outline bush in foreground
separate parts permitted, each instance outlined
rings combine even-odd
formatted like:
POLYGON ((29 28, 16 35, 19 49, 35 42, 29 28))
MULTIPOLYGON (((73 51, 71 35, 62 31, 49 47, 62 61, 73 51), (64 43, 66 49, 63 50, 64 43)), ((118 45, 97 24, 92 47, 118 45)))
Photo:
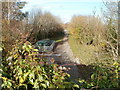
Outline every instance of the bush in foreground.
POLYGON ((33 46, 28 42, 22 43, 24 42, 21 42, 15 45, 15 46, 3 62, 2 69, 2 78, 3 82, 2 86, 3 88, 20 89, 28 89, 37 88, 41 89, 46 88, 72 88, 74 84, 74 83, 66 81, 68 80, 69 74, 66 73, 62 70, 57 67, 60 67, 56 64, 54 64, 54 60, 51 60, 51 64, 47 64, 49 63, 42 57, 38 57, 38 50, 31 47, 33 46))
POLYGON ((120 88, 119 83, 120 79, 119 74, 120 69, 120 65, 117 61, 113 62, 115 63, 107 68, 106 67, 106 66, 98 64, 93 64, 93 69, 96 71, 90 76, 92 77, 88 80, 77 80, 77 84, 69 79, 70 75, 64 72, 63 69, 59 68, 59 65, 55 64, 53 59, 51 59, 51 64, 49 64, 47 60, 45 60, 43 56, 38 56, 38 50, 33 48, 31 44, 32 43, 30 43, 26 41, 21 41, 23 42, 17 42, 11 52, 9 52, 9 55, 3 58, 2 67, 1 71, 2 71, 1 77, 3 82, 2 84, 2 88, 5 89, 11 88, 12 89, 31 89, 36 88, 40 89, 49 88, 69 88, 73 89, 78 88, 97 88, 95 89, 102 88, 120 88))

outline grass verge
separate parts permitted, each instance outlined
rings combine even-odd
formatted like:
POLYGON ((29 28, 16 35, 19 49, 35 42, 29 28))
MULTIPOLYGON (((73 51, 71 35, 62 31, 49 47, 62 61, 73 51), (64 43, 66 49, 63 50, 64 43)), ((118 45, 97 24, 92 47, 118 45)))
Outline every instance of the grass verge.
POLYGON ((96 55, 95 54, 98 50, 99 49, 95 46, 91 45, 83 45, 78 42, 71 34, 69 37, 69 43, 75 57, 80 58, 80 62, 83 64, 87 64, 85 65, 93 63, 96 61, 95 57, 96 55))

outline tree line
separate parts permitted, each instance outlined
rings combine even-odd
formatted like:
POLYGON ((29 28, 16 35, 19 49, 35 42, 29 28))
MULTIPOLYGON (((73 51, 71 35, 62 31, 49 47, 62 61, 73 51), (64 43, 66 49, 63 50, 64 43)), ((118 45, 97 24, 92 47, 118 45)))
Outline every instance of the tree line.
POLYGON ((2 2, 2 42, 4 47, 4 51, 6 52, 12 49, 12 47, 14 44, 16 40, 27 39, 25 40, 29 41, 34 44, 36 41, 47 38, 53 38, 59 36, 63 34, 63 28, 61 23, 59 17, 57 17, 53 15, 49 12, 42 12, 40 8, 38 11, 34 12, 33 10, 32 13, 27 13, 29 12, 24 13, 20 10, 28 3, 24 2, 2 2))

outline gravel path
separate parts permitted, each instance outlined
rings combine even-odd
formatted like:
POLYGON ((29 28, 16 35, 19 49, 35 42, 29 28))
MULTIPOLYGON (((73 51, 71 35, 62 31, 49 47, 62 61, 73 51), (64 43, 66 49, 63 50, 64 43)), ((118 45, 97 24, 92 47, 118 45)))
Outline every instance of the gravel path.
POLYGON ((73 54, 68 42, 68 38, 66 37, 63 39, 64 40, 58 43, 57 44, 57 45, 54 51, 55 54, 60 54, 62 55, 58 57, 54 57, 56 63, 59 63, 57 64, 62 65, 66 67, 70 67, 70 70, 66 73, 69 73, 71 75, 71 79, 78 79, 78 77, 81 77, 79 75, 77 66, 74 64, 80 64, 78 61, 78 59, 77 61, 73 54))

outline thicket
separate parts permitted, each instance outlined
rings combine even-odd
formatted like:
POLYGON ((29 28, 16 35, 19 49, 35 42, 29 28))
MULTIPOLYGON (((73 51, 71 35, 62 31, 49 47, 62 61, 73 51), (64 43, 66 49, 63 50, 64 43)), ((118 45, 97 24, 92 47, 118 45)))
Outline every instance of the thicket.
POLYGON ((61 24, 62 24, 59 19, 59 18, 53 15, 49 12, 44 12, 44 13, 41 11, 37 11, 37 12, 30 15, 30 22, 29 20, 30 24, 29 23, 30 27, 27 31, 27 32, 31 32, 30 33, 28 38, 32 41, 36 40, 37 41, 41 39, 49 38, 53 38, 58 37, 62 35, 63 35, 63 30, 64 30, 61 24))
POLYGON ((104 37, 105 31, 102 29, 104 29, 104 25, 100 18, 96 16, 83 16, 77 15, 79 16, 73 16, 69 25, 68 28, 70 30, 71 34, 72 35, 78 40, 80 44, 87 44, 85 45, 89 44, 90 46, 90 44, 94 45, 98 45, 104 37))

